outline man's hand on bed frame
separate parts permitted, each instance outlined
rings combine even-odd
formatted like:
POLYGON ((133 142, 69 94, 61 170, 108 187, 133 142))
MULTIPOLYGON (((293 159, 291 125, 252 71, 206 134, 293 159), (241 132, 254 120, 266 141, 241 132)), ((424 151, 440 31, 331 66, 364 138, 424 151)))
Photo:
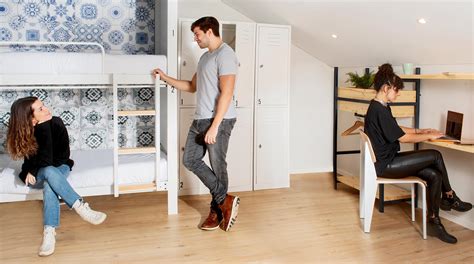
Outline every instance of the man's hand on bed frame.
POLYGON ((152 70, 152 75, 155 79, 157 74, 159 74, 161 80, 168 84, 169 85, 179 90, 192 93, 196 92, 196 74, 194 74, 192 79, 191 81, 185 80, 179 80, 171 77, 165 74, 160 68, 155 68, 157 69, 152 70))

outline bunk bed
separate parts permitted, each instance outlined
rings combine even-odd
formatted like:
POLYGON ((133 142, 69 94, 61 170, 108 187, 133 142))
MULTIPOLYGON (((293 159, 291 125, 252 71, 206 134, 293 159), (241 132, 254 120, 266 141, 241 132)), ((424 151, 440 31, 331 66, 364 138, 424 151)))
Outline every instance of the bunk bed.
MULTIPOLYGON (((168 141, 167 116, 174 113, 175 109, 168 109, 167 93, 174 93, 173 89, 167 89, 165 84, 150 75, 151 69, 158 67, 166 69, 166 57, 159 55, 113 55, 105 54, 103 47, 95 43, 35 43, 27 42, 14 45, 71 45, 93 47, 101 53, 62 53, 0 52, 0 97, 11 102, 22 96, 35 95, 41 98, 44 93, 54 93, 72 91, 80 95, 76 98, 76 104, 68 103, 66 108, 71 108, 61 113, 71 114, 72 110, 81 111, 91 105, 96 107, 94 116, 86 116, 82 112, 76 115, 76 119, 91 118, 93 123, 101 128, 105 135, 90 135, 85 139, 81 129, 84 124, 76 120, 76 128, 80 133, 70 132, 71 146, 71 158, 76 161, 68 180, 81 196, 114 194, 115 198, 121 194, 154 191, 168 191, 168 214, 177 213, 177 170, 167 166, 167 160, 174 157, 167 157, 166 148, 178 148, 168 141), (140 134, 146 136, 146 144, 142 144, 135 140, 125 140, 137 134, 137 124, 142 116, 150 126, 148 132, 140 134), (141 97, 131 98, 138 94, 144 94, 148 103, 138 106, 137 100, 141 102, 145 100, 141 97), (96 94, 104 95, 101 100, 94 101, 96 94), (88 145, 77 143, 78 141, 92 143, 88 145), (124 102, 123 98, 128 95, 129 100, 124 102), (91 96, 85 96, 88 92, 91 96)), ((11 160, 3 146, 0 150, 0 202, 10 202, 42 198, 42 192, 25 186, 17 176, 22 162, 11 160)), ((2 101, 0 112, 2 134, 6 135, 6 126, 9 113, 4 109, 7 104, 2 101)), ((46 102, 56 115, 54 100, 46 102)), ((0 143, 4 144, 5 136, 1 136, 0 143)), ((0 45, 13 45, 5 42, 0 45)), ((72 125, 66 121, 66 126, 72 125)))

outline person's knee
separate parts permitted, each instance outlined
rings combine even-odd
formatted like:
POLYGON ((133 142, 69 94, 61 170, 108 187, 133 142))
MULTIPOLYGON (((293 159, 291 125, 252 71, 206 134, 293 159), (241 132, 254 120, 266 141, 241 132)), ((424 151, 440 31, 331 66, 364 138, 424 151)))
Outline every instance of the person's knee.
POLYGON ((53 166, 48 166, 41 169, 43 170, 42 174, 43 173, 46 180, 49 181, 54 180, 56 178, 61 176, 61 174, 57 168, 53 166))
POLYGON ((428 152, 436 159, 442 159, 442 155, 440 151, 434 149, 425 150, 428 152))
POLYGON ((190 156, 185 154, 184 156, 183 154, 183 164, 188 170, 193 171, 195 167, 196 167, 199 162, 199 160, 190 156))
POLYGON ((442 180, 442 176, 440 172, 434 169, 428 169, 430 170, 425 170, 425 177, 428 182, 428 184, 434 187, 436 187, 441 186, 442 180))

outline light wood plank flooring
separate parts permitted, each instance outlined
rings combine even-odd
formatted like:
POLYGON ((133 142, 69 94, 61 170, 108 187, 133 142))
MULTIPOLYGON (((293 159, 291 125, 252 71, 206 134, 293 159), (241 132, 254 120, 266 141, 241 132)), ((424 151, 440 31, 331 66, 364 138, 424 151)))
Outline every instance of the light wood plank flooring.
POLYGON ((293 175, 291 181, 292 188, 239 193, 241 204, 237 223, 230 232, 217 231, 202 231, 197 228, 201 220, 207 216, 209 195, 179 197, 179 215, 167 216, 166 193, 127 194, 116 198, 106 196, 85 198, 94 208, 108 212, 108 219, 101 226, 93 226, 81 220, 74 212, 62 207, 61 226, 57 231, 56 251, 51 257, 42 258, 36 256, 42 237, 41 202, 35 201, 0 204, 0 263, 25 263, 30 262, 63 263, 129 263, 133 262, 166 263, 188 262, 193 263, 216 262, 288 263, 345 262, 405 262, 474 263, 474 232, 446 220, 444 222, 447 229, 459 239, 458 245, 450 245, 430 237, 425 242, 419 232, 421 215, 419 210, 417 224, 412 224, 409 217, 410 209, 409 204, 389 205, 383 214, 374 212, 371 234, 362 233, 358 213, 358 195, 354 190, 342 185, 338 191, 333 190, 330 173, 293 175))

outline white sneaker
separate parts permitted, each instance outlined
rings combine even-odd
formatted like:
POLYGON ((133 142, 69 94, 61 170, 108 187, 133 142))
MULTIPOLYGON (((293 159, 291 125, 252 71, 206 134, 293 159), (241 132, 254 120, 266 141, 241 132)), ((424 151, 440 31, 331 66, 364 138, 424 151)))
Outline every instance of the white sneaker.
POLYGON ((44 229, 43 236, 43 240, 38 253, 39 256, 48 256, 54 253, 55 247, 55 234, 56 236, 55 228, 51 226, 45 226, 44 229))
POLYGON ((106 218, 107 216, 106 214, 101 212, 95 211, 90 208, 88 203, 85 203, 79 200, 78 200, 74 203, 73 207, 78 214, 79 214, 82 219, 92 224, 97 225, 101 224, 106 218))

